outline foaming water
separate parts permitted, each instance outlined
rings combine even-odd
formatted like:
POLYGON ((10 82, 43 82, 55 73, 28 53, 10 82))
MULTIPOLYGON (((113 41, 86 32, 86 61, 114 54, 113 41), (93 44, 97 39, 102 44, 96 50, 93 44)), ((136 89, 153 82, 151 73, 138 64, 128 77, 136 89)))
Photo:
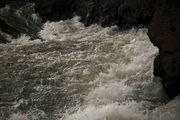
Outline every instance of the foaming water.
MULTIPOLYGON (((153 120, 157 119, 163 108, 162 108, 167 100, 163 90, 159 79, 153 76, 153 61, 159 50, 152 45, 147 36, 147 29, 133 29, 123 32, 118 31, 117 27, 115 26, 104 28, 97 25, 86 27, 80 22, 78 16, 70 20, 55 22, 48 22, 44 24, 44 28, 40 32, 41 40, 30 41, 28 36, 23 35, 9 44, 5 45, 0 45, 0 58, 3 65, 0 65, 1 72, 0 77, 4 79, 4 84, 8 83, 11 88, 7 87, 4 93, 8 93, 4 97, 12 95, 16 99, 10 100, 6 108, 9 112, 9 120, 42 120, 40 119, 47 120, 153 120), (9 74, 13 77, 8 77, 9 74)), ((6 104, 5 101, 1 101, 2 103, 6 104)), ((167 115, 165 111, 163 116, 167 115)), ((171 120, 177 120, 175 119, 168 119, 171 120)))

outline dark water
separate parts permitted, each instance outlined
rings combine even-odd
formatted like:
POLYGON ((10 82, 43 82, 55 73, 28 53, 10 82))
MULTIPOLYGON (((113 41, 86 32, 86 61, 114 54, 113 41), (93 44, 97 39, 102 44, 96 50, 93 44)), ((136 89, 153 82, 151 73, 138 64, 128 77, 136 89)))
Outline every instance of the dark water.
MULTIPOLYGON (((0 119, 3 120, 179 120, 180 110, 179 97, 168 103, 159 79, 153 76, 153 63, 154 57, 158 54, 158 50, 151 43, 146 34, 148 29, 133 29, 123 32, 118 31, 116 26, 105 28, 95 25, 86 27, 79 21, 80 17, 74 17, 73 19, 64 21, 54 22, 48 22, 44 24, 42 29, 38 34, 41 39, 34 38, 31 42, 32 37, 30 33, 23 34, 16 39, 9 36, 10 44, 0 44, 0 119)), ((27 29, 24 25, 22 29, 27 29)))

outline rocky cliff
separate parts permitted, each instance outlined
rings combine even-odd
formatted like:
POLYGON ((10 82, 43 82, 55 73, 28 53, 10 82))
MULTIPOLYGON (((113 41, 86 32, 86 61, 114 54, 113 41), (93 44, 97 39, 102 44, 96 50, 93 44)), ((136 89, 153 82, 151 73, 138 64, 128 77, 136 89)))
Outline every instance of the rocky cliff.
POLYGON ((149 25, 149 30, 148 34, 153 44, 159 48, 159 54, 156 58, 154 64, 154 74, 157 76, 161 77, 163 85, 169 97, 172 98, 179 94, 180 94, 180 6, 180 1, 176 0, 160 0, 156 2, 155 8, 155 12, 150 27, 149 25))
POLYGON ((152 7, 147 4, 149 3, 145 0, 88 0, 13 0, 15 1, 9 0, 2 0, 0 6, 1 7, 0 12, 0 29, 4 32, 13 35, 13 37, 16 37, 22 33, 24 33, 32 37, 37 37, 36 33, 40 30, 41 23, 39 21, 37 22, 32 19, 32 12, 35 12, 40 15, 44 23, 46 20, 52 21, 57 21, 71 18, 77 15, 81 17, 81 21, 87 25, 96 23, 105 26, 118 25, 120 29, 127 29, 133 26, 143 26, 149 24, 152 17, 152 7), (35 8, 33 8, 33 3, 35 3, 35 8))
POLYGON ((97 23, 102 25, 103 26, 117 25, 121 28, 128 28, 134 26, 145 25, 149 24, 152 16, 152 9, 150 5, 149 7, 147 0, 75 0, 53 0, 49 1, 45 0, 35 0, 36 4, 36 12, 38 12, 43 18, 43 20, 53 20, 66 19, 71 17, 75 15, 81 16, 81 20, 87 25, 89 25, 93 23, 97 23))

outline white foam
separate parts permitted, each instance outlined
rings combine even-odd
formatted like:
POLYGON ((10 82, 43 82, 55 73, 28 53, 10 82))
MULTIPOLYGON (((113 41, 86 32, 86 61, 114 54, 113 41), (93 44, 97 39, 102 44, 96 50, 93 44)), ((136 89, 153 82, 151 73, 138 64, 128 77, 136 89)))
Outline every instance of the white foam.
POLYGON ((148 119, 151 120, 149 119, 156 120, 179 120, 180 118, 180 96, 177 96, 176 98, 165 105, 161 106, 157 108, 152 112, 150 116, 152 116, 148 119))
POLYGON ((26 114, 18 113, 14 114, 12 114, 9 120, 28 120, 28 118, 26 114))
POLYGON ((138 105, 134 102, 129 103, 131 104, 123 104, 119 105, 118 103, 111 104, 100 106, 89 105, 88 107, 82 110, 78 110, 77 113, 72 115, 73 116, 66 116, 62 119, 67 120, 142 120, 146 117, 141 113, 138 113, 137 106, 138 105))
MULTIPOLYGON (((147 29, 138 29, 140 30, 133 29, 129 31, 123 32, 118 32, 115 26, 108 28, 103 28, 97 25, 93 25, 89 27, 86 27, 79 22, 79 18, 75 18, 66 22, 62 21, 58 22, 46 23, 43 30, 40 33, 41 36, 48 41, 80 41, 79 47, 82 47, 83 41, 90 45, 94 49, 89 49, 87 48, 85 53, 81 51, 75 53, 75 51, 68 55, 70 60, 77 58, 83 58, 83 60, 87 60, 92 61, 97 63, 101 66, 105 67, 105 73, 101 71, 94 77, 93 73, 95 69, 87 68, 82 71, 82 75, 86 76, 86 79, 90 79, 89 83, 85 83, 94 86, 86 89, 84 88, 82 89, 86 91, 80 91, 88 95, 83 97, 84 102, 81 106, 77 111, 72 113, 68 111, 72 111, 73 107, 67 110, 67 114, 65 114, 63 120, 120 120, 129 120, 144 119, 147 117, 148 109, 156 106, 160 103, 154 103, 151 101, 162 100, 164 96, 161 87, 160 81, 154 81, 152 71, 153 59, 158 51, 150 42, 146 34, 147 29), (91 43, 95 41, 99 41, 96 43, 91 43), (83 57, 86 52, 87 56, 83 57), (146 113, 145 115, 141 113, 146 113)), ((70 75, 76 74, 77 66, 68 71, 70 75)), ((87 82, 82 79, 76 81, 80 81, 87 82)))
MULTIPOLYGON (((48 71, 50 77, 46 79, 57 81, 63 79, 64 83, 60 82, 63 86, 60 88, 66 97, 72 97, 76 104, 75 105, 62 108, 67 113, 61 113, 63 117, 59 120, 141 120, 148 119, 152 109, 158 107, 165 98, 160 81, 154 78, 153 73, 153 65, 154 57, 158 54, 158 49, 152 45, 147 36, 147 29, 133 29, 124 32, 120 32, 117 30, 117 26, 103 28, 95 24, 88 27, 79 22, 80 17, 76 17, 70 20, 55 22, 48 22, 44 24, 43 30, 41 30, 39 34, 43 39, 45 41, 37 41, 38 45, 33 47, 41 48, 41 45, 46 45, 47 51, 43 49, 43 52, 35 52, 29 56, 35 64, 36 67, 39 66, 46 68, 56 68, 56 72, 48 71), (61 71, 61 76, 57 73, 61 71), (66 67, 62 69, 65 65, 66 67)), ((26 45, 36 43, 36 41, 29 42, 29 36, 21 36, 17 41, 11 44, 26 45)), ((40 87, 45 90, 44 86, 40 87)), ((20 47, 19 45, 14 47, 20 47)))
POLYGON ((26 34, 21 34, 18 38, 11 40, 11 43, 9 44, 25 45, 29 45, 41 43, 41 40, 40 39, 30 40, 31 39, 29 35, 28 37, 26 34))

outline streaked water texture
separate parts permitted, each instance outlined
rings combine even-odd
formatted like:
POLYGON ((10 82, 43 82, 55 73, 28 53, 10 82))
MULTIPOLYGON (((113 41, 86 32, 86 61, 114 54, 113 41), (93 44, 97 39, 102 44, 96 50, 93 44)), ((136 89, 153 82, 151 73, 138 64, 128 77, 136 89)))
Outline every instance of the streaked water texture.
POLYGON ((0 106, 0 116, 3 120, 7 118, 10 120, 157 120, 178 120, 178 107, 172 105, 177 104, 178 98, 166 105, 167 99, 163 90, 159 79, 153 76, 153 62, 155 57, 158 53, 158 49, 151 44, 147 35, 147 29, 132 29, 121 33, 116 26, 104 28, 97 25, 93 25, 86 27, 81 23, 79 21, 80 17, 74 17, 73 19, 64 21, 54 22, 46 22, 39 34, 42 39, 38 39, 31 41, 29 36, 22 35, 17 39, 13 39, 11 43, 4 45, 0 45, 0 87, 1 91, 0 106), (173 114, 169 115, 168 108, 173 114))

